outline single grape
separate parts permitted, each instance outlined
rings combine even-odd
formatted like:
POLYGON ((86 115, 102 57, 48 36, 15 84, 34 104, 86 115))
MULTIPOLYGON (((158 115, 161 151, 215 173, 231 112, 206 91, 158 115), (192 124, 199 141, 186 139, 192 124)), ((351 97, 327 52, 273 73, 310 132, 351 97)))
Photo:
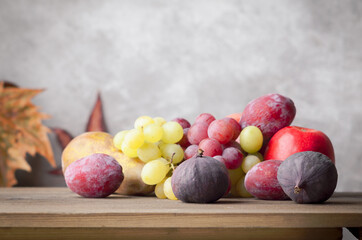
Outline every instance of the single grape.
POLYGON ((160 183, 166 176, 166 175, 170 169, 170 165, 168 161, 166 159, 162 158, 158 158, 158 159, 147 162, 142 169, 141 173, 141 177, 144 183, 148 184, 149 185, 154 185, 160 183))
POLYGON ((215 117, 209 113, 202 113, 196 117, 195 123, 206 123, 204 124, 210 125, 215 119, 215 117))
POLYGON ((248 198, 253 197, 246 189, 244 183, 245 179, 245 175, 243 175, 238 181, 235 187, 237 195, 244 198, 248 198))
POLYGON ((193 144, 198 145, 203 139, 208 138, 208 134, 207 133, 208 129, 208 125, 200 122, 201 123, 194 123, 189 129, 187 135, 187 137, 190 143, 193 144))
POLYGON ((170 177, 166 179, 164 183, 164 193, 168 199, 173 200, 178 200, 176 196, 174 194, 172 188, 171 181, 171 177, 170 177))
POLYGON ((176 143, 182 139, 183 135, 183 129, 179 123, 172 121, 170 121, 162 125, 163 131, 162 141, 166 143, 176 143))
POLYGON ((120 150, 121 150, 122 144, 124 140, 126 133, 127 135, 128 130, 124 130, 119 132, 114 136, 113 141, 113 143, 116 148, 120 150))
POLYGON ((236 185, 236 184, 241 177, 245 175, 245 174, 240 166, 239 168, 235 169, 228 169, 229 175, 231 182, 232 186, 236 185))
POLYGON ((242 163, 243 158, 243 154, 236 148, 233 147, 229 147, 223 150, 222 156, 225 160, 225 164, 228 169, 235 169, 240 167, 242 163))
POLYGON ((192 125, 184 118, 176 118, 170 121, 173 121, 178 122, 182 127, 183 129, 188 128, 192 125))
POLYGON ((131 158, 136 158, 138 156, 137 153, 137 149, 130 148, 127 144, 124 143, 126 142, 123 142, 121 147, 121 151, 127 156, 131 158))
POLYGON ((166 179, 163 180, 155 186, 155 190, 154 191, 157 198, 161 199, 165 199, 167 198, 164 192, 164 183, 166 179))
POLYGON ((134 128, 136 129, 143 130, 141 129, 149 124, 155 123, 154 122, 153 118, 152 118, 149 116, 140 116, 142 117, 138 117, 135 121, 134 124, 134 128))
POLYGON ((254 153, 258 152, 261 148, 263 144, 263 137, 262 133, 258 127, 252 126, 248 126, 242 130, 240 134, 240 144, 243 150, 249 153, 254 153))
POLYGON ((217 155, 221 155, 223 151, 222 146, 217 140, 209 138, 205 138, 207 139, 203 139, 199 144, 199 150, 200 148, 203 152, 203 155, 213 157, 217 155))
POLYGON ((144 136, 141 130, 137 129, 131 129, 133 130, 129 130, 126 134, 122 144, 126 144, 129 148, 136 149, 142 146, 144 142, 144 136))
POLYGON ((154 119, 153 117, 154 123, 155 123, 160 126, 161 126, 165 123, 167 122, 164 118, 160 117, 155 117, 154 119))
POLYGON ((157 145, 153 143, 149 143, 145 142, 141 147, 137 149, 137 152, 138 158, 144 162, 149 162, 149 161, 157 159, 161 157, 161 152, 157 145))
POLYGON ((222 144, 225 144, 232 140, 232 138, 234 135, 234 129, 233 125, 227 120, 225 119, 219 119, 221 120, 216 120, 214 121, 209 125, 207 133, 210 139, 211 138, 215 139, 218 141, 222 144))
POLYGON ((261 160, 259 161, 264 161, 264 157, 263 156, 260 152, 255 152, 257 153, 247 154, 249 155, 253 155, 259 158, 261 160))
POLYGON ((241 126, 235 119, 231 118, 224 118, 225 120, 226 121, 230 123, 232 125, 234 134, 233 135, 232 140, 236 140, 239 136, 241 132, 242 129, 241 126))
POLYGON ((171 158, 173 164, 177 164, 183 161, 184 157, 184 152, 181 146, 177 144, 165 144, 162 149, 162 157, 171 162, 171 158))
POLYGON ((256 155, 250 154, 246 156, 243 161, 241 165, 242 168, 245 173, 246 173, 255 165, 261 162, 261 161, 256 155))
POLYGON ((161 140, 163 135, 163 131, 162 127, 155 123, 154 123, 146 125, 143 129, 143 132, 145 141, 153 143, 157 142, 161 140))
POLYGON ((186 148, 191 145, 189 141, 188 140, 187 135, 189 128, 184 128, 183 131, 183 136, 182 138, 178 143, 181 147, 186 148))
POLYGON ((213 156, 213 158, 223 163, 224 165, 225 163, 225 159, 221 156, 223 155, 215 155, 217 156, 213 156))
POLYGON ((235 141, 231 141, 225 144, 223 144, 223 149, 230 147, 234 147, 241 151, 242 153, 243 151, 239 143, 235 141))
POLYGON ((197 145, 190 145, 190 146, 186 148, 184 152, 185 158, 186 159, 188 159, 197 155, 198 153, 199 146, 197 145))

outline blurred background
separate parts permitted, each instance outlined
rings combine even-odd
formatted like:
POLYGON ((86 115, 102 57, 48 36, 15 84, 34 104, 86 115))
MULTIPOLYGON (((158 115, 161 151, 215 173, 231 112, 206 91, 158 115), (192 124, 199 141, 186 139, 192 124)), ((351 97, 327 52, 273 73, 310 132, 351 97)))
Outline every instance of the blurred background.
MULTIPOLYGON (((160 116, 170 120, 176 117, 183 117, 192 122, 199 113, 210 112, 219 119, 231 113, 242 112, 248 101, 269 93, 278 93, 290 97, 296 105, 297 115, 292 125, 296 125, 320 130, 327 134, 334 145, 339 176, 337 191, 362 191, 362 123, 362 1, 356 0, 336 1, 242 1, 202 0, 190 1, 170 0, 166 1, 156 0, 147 1, 135 0, 124 1, 108 0, 100 1, 78 0, 66 1, 56 0, 48 1, 42 0, 24 1, 0 0, 0 79, 11 81, 24 88, 46 89, 32 101, 40 107, 40 111, 52 115, 44 124, 49 127, 62 127, 75 136, 83 133, 98 92, 102 97, 105 117, 110 133, 114 134, 121 130, 131 128, 135 119, 140 115, 160 116)), ((38 157, 27 157, 33 168, 33 173, 17 172, 19 185, 54 186, 65 186, 63 177, 47 173, 53 169, 46 160, 38 157)), ((54 135, 49 134, 56 160, 60 166, 61 149, 54 135)))

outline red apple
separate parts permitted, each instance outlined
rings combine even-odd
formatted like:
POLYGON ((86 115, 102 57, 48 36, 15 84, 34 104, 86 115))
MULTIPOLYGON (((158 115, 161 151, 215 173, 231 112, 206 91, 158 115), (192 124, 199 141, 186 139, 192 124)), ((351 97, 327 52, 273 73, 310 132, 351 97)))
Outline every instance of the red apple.
POLYGON ((265 160, 272 159, 284 160, 291 155, 298 152, 308 151, 312 151, 319 152, 328 156, 335 164, 335 158, 333 146, 330 140, 327 135, 320 131, 312 129, 295 126, 288 126, 278 131, 270 140, 266 148, 265 155, 265 160))

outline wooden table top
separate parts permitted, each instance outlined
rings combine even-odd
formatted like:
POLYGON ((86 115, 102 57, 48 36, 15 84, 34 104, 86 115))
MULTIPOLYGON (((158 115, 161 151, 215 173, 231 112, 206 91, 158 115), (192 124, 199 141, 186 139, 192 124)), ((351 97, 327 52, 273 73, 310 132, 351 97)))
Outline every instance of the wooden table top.
POLYGON ((145 197, 114 195, 101 199, 80 197, 66 188, 0 188, 0 227, 82 227, 86 228, 99 227, 122 228, 170 228, 174 227, 181 228, 220 228, 224 227, 247 228, 254 227, 275 228, 305 228, 362 227, 362 193, 336 193, 326 202, 322 204, 297 204, 291 201, 268 201, 249 198, 223 198, 212 204, 191 204, 149 196, 145 197))

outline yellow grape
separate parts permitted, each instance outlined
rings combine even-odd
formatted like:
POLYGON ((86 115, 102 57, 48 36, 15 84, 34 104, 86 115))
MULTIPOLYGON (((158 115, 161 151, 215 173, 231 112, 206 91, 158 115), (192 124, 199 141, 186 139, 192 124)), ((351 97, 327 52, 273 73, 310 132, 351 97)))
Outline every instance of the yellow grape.
POLYGON ((129 145, 127 146, 133 149, 136 149, 142 146, 144 142, 144 136, 141 130, 137 129, 132 129, 127 132, 123 141, 123 144, 129 145))
POLYGON ((166 175, 170 169, 170 165, 168 161, 163 158, 158 158, 158 159, 147 162, 144 166, 141 172, 141 177, 144 183, 148 184, 149 185, 154 185, 160 183, 166 176, 166 175))
POLYGON ((170 177, 166 179, 164 183, 164 189, 163 187, 164 193, 168 199, 173 200, 177 200, 177 198, 174 194, 172 188, 171 181, 171 177, 170 177))
POLYGON ((167 159, 167 160, 171 161, 172 158, 172 164, 177 164, 181 162, 184 158, 184 152, 181 146, 177 144, 164 144, 166 145, 162 146, 161 150, 163 158, 167 159))
POLYGON ((166 120, 164 118, 160 117, 156 117, 152 119, 154 120, 154 124, 155 123, 160 126, 162 126, 165 122, 166 124, 166 120))
POLYGON ((176 143, 182 139, 183 135, 183 130, 182 126, 178 123, 173 121, 170 121, 162 125, 163 131, 162 141, 166 143, 176 143))
POLYGON ((160 183, 159 182, 156 186, 154 191, 157 198, 161 199, 165 199, 167 198, 164 192, 164 183, 166 179, 162 180, 160 183))
POLYGON ((263 143, 263 137, 262 133, 258 127, 252 126, 248 126, 241 131, 240 136, 240 144, 243 150, 249 153, 254 153, 258 152, 261 148, 263 143))
POLYGON ((235 189, 236 187, 236 191, 238 195, 238 196, 246 198, 253 197, 248 191, 247 193, 247 191, 244 184, 245 176, 242 176, 237 183, 235 189))
POLYGON ((161 157, 161 152, 156 144, 152 143, 149 143, 145 142, 141 147, 137 149, 137 154, 140 160, 141 160, 144 162, 149 162, 149 161, 157 159, 161 157))
POLYGON ((246 173, 255 165, 261 162, 259 158, 255 155, 251 154, 248 154, 243 160, 243 161, 241 165, 242 169, 243 169, 244 173, 246 173))
POLYGON ((127 156, 131 158, 136 158, 138 156, 137 153, 137 149, 130 148, 127 144, 124 143, 126 142, 123 142, 121 147, 121 151, 127 156))
POLYGON ((142 130, 142 128, 143 128, 149 124, 155 123, 154 122, 154 121, 151 117, 147 116, 143 116, 139 117, 135 120, 134 127, 136 129, 142 130))
POLYGON ((245 174, 242 169, 240 165, 240 167, 236 169, 228 169, 229 175, 231 182, 232 185, 235 185, 242 176, 245 175, 245 174))
POLYGON ((264 159, 263 155, 259 152, 255 152, 257 153, 248 154, 251 155, 253 155, 259 158, 261 162, 262 161, 264 160, 264 159))
POLYGON ((124 130, 119 132, 114 136, 113 141, 114 146, 120 150, 121 150, 122 144, 124 140, 126 133, 127 135, 128 130, 124 130))
POLYGON ((155 123, 151 124, 149 124, 144 127, 143 130, 144 137, 145 141, 153 143, 160 141, 162 139, 163 131, 162 127, 155 123))

